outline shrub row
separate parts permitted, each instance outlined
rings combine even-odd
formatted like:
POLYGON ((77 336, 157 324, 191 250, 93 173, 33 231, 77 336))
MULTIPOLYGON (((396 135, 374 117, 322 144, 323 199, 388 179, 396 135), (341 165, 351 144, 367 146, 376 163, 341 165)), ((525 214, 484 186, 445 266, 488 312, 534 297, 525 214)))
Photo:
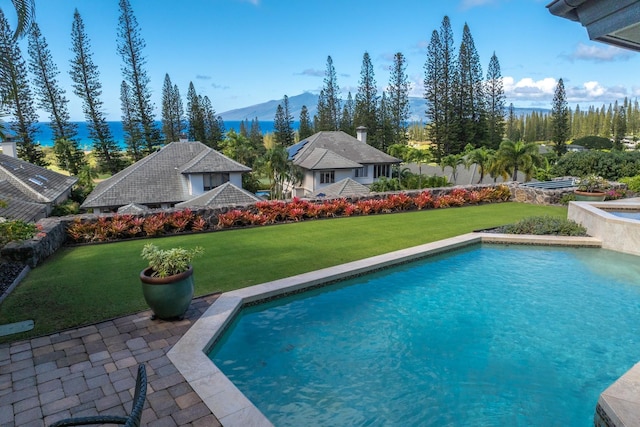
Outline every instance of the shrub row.
POLYGON ((140 237, 147 237, 179 233, 189 231, 203 231, 208 228, 207 221, 199 215, 194 214, 190 209, 169 213, 162 212, 144 217, 131 215, 116 215, 109 217, 99 217, 94 221, 88 221, 77 217, 67 229, 67 235, 72 242, 79 243, 112 241, 140 237))
POLYGON ((103 242, 142 237, 149 237, 187 232, 194 232, 237 227, 263 225, 323 218, 342 217, 450 207, 509 200, 511 196, 510 189, 504 185, 488 187, 472 191, 460 188, 456 188, 447 193, 435 197, 429 190, 412 195, 401 193, 390 194, 385 197, 350 201, 344 198, 313 202, 295 198, 290 201, 262 201, 242 209, 235 209, 220 213, 212 220, 208 220, 188 209, 170 213, 162 212, 146 216, 118 215, 97 217, 94 221, 77 217, 67 228, 68 239, 74 243, 103 242))
POLYGON ((282 222, 296 222, 301 220, 387 213, 434 208, 442 208, 474 204, 509 200, 511 196, 508 186, 501 185, 496 187, 489 187, 474 191, 458 188, 436 197, 430 191, 424 191, 414 195, 403 193, 391 194, 384 198, 376 199, 365 199, 351 202, 343 198, 328 200, 321 203, 316 203, 294 198, 291 202, 271 201, 259 202, 246 209, 237 209, 218 215, 217 229, 243 226, 271 224, 282 222))

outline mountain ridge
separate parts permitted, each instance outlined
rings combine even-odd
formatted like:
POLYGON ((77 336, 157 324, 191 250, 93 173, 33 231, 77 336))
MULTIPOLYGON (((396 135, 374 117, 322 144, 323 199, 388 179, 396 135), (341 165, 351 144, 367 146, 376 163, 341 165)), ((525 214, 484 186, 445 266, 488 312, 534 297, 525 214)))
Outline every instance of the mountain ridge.
MULTIPOLYGON (((246 120, 250 121, 256 118, 260 121, 274 121, 275 115, 278 105, 282 103, 283 99, 271 100, 261 103, 241 108, 226 111, 218 114, 224 121, 241 121, 246 120)), ((305 92, 301 94, 289 97, 289 110, 295 121, 299 121, 300 113, 303 106, 307 107, 308 113, 311 120, 312 120, 317 111, 317 106, 318 96, 309 92, 305 92)), ((417 97, 409 97, 410 121, 425 121, 425 99, 417 97)), ((521 108, 514 107, 517 116, 529 114, 533 111, 547 113, 551 110, 547 108, 521 108)))

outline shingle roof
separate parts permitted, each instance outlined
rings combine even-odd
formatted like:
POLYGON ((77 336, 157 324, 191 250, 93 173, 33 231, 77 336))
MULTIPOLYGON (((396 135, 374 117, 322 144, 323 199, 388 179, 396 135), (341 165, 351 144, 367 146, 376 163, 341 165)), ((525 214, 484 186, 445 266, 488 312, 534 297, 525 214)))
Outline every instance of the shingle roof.
POLYGON ((350 169, 363 167, 361 164, 348 159, 341 156, 332 151, 322 148, 313 148, 313 150, 297 165, 303 168, 311 170, 334 169, 350 169))
POLYGON ((260 198, 251 193, 232 184, 227 182, 205 193, 187 201, 176 204, 175 208, 193 208, 206 207, 210 208, 224 206, 249 205, 261 200, 260 198))
POLYGON ((360 164, 385 164, 400 163, 401 160, 391 156, 341 131, 321 131, 309 137, 292 147, 289 152, 294 164, 301 166, 309 156, 318 148, 330 151, 341 157, 360 164))
POLYGON ((47 208, 46 204, 25 200, 25 195, 7 180, 0 180, 0 198, 6 203, 6 207, 0 206, 0 217, 11 219, 19 219, 27 222, 31 222, 46 216, 47 208))
POLYGON ((149 210, 150 209, 146 206, 134 203, 131 203, 126 205, 119 208, 118 207, 117 213, 122 214, 140 214, 145 212, 149 210))
POLYGON ((369 194, 370 190, 368 187, 350 178, 346 178, 344 179, 320 189, 315 195, 317 197, 325 196, 332 197, 348 196, 369 194))
POLYGON ((26 197, 29 201, 47 203, 53 202, 63 194, 65 194, 77 181, 77 177, 67 176, 13 157, 2 154, 0 154, 0 179, 4 179, 9 182, 22 193, 23 198, 26 197))
POLYGON ((175 203, 184 201, 190 198, 187 180, 182 175, 190 173, 212 173, 249 172, 251 169, 229 158, 199 142, 172 142, 156 152, 142 159, 97 185, 95 189, 91 192, 81 207, 90 208, 125 205, 130 203, 147 204, 175 203))

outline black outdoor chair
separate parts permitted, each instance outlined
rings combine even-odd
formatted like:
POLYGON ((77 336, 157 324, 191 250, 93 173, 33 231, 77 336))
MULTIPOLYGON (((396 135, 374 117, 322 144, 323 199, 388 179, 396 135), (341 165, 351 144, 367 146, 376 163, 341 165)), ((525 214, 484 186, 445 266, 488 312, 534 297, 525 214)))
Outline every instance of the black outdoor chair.
POLYGON ((131 412, 128 417, 116 416, 110 416, 106 415, 63 419, 50 425, 50 427, 76 426, 83 425, 116 424, 120 424, 126 427, 139 427, 141 422, 141 417, 146 396, 147 382, 146 370, 144 364, 138 365, 138 371, 134 395, 131 412))

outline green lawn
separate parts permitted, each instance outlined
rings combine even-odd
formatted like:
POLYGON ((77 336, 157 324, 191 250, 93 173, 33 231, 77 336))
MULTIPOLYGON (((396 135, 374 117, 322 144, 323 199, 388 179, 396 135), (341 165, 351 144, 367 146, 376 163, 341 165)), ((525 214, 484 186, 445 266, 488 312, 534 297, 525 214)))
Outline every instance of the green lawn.
MULTIPOLYGON (((334 219, 189 235, 180 235, 153 240, 161 248, 203 246, 206 254, 194 261, 196 295, 227 291, 443 239, 480 229, 508 224, 529 216, 549 215, 566 218, 567 208, 513 203, 502 203, 469 207, 419 211, 397 214, 334 219)), ((28 333, 1 338, 5 341, 46 334, 63 329, 96 322, 146 309, 139 283, 138 274, 146 266, 139 253, 148 240, 142 240, 66 248, 59 251, 42 265, 30 272, 26 278, 0 306, 0 324, 33 319, 36 327, 28 333)))

